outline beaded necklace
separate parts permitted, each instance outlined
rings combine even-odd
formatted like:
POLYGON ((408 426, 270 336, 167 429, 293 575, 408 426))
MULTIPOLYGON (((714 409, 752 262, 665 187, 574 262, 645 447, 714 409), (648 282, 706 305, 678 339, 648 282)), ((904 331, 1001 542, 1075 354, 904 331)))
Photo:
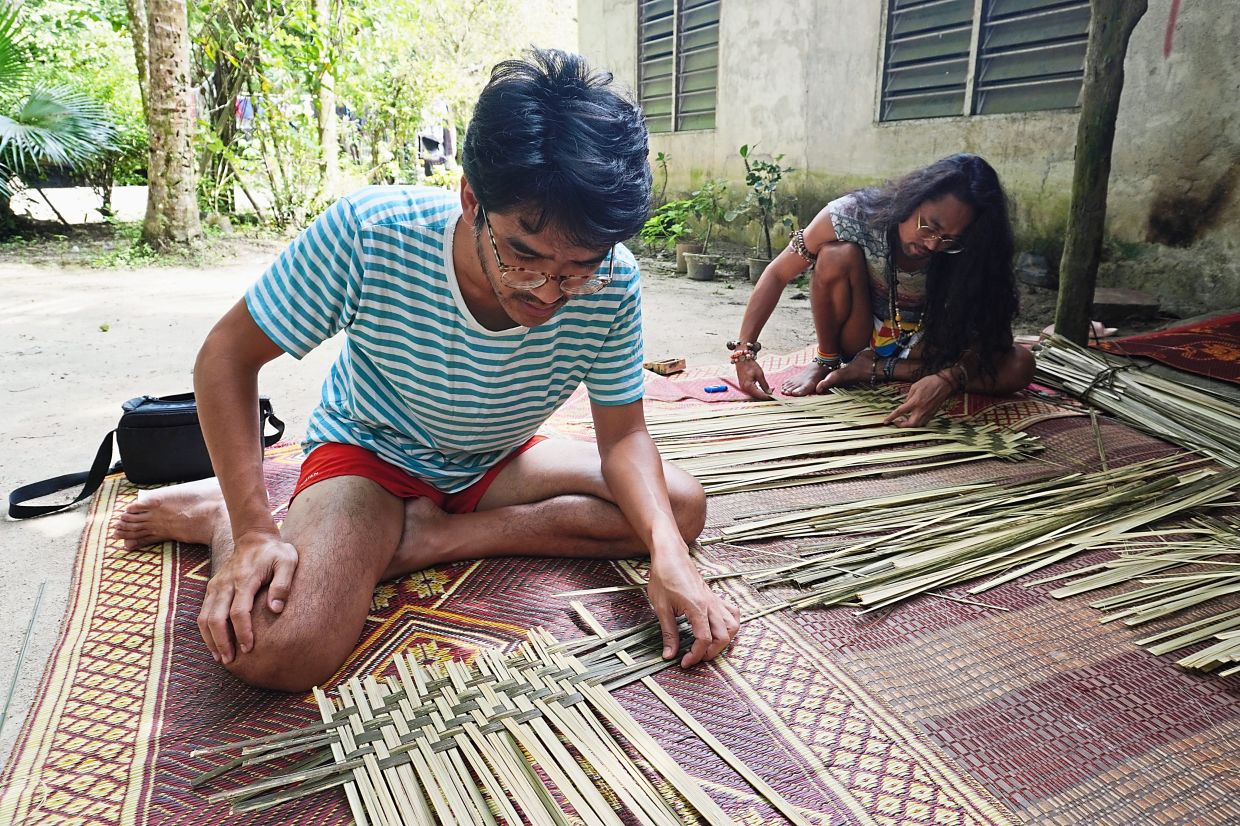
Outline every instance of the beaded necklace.
POLYGON ((886 276, 889 295, 889 308, 892 330, 898 350, 907 349, 910 341, 915 334, 920 331, 925 321, 925 311, 917 323, 905 329, 897 298, 898 285, 897 280, 897 265, 895 259, 895 247, 898 242, 898 231, 894 228, 889 233, 888 242, 886 276))

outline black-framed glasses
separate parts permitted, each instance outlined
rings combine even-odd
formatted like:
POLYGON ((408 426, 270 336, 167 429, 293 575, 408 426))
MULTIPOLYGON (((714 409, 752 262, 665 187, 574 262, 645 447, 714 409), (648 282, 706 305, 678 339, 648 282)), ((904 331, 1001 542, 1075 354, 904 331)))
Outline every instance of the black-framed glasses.
POLYGON ((922 218, 919 210, 917 217, 916 231, 921 241, 934 241, 938 243, 937 251, 947 254, 956 254, 962 252, 964 248, 962 243, 958 238, 947 237, 934 233, 930 227, 922 223, 922 218))
POLYGON ((515 289, 528 291, 538 289, 551 280, 556 282, 563 294, 570 295, 585 295, 597 292, 611 283, 615 257, 614 245, 608 254, 608 267, 606 275, 600 275, 596 273, 579 275, 557 275, 507 264, 502 261, 495 239, 495 235, 485 210, 483 215, 499 274, 500 281, 506 286, 515 289))

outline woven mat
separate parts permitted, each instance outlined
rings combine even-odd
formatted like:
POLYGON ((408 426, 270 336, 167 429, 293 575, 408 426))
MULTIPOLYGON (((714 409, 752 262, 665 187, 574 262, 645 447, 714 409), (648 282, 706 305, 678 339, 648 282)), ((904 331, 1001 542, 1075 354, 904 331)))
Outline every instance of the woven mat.
MULTIPOLYGON (((817 823, 897 824, 1106 823, 1228 823, 1240 817, 1236 743, 1240 741, 1240 682, 1197 678, 1132 647, 1130 630, 1101 625, 1083 602, 1054 602, 1038 591, 1011 584, 986 595, 1002 612, 927 598, 879 616, 856 617, 846 609, 775 615, 746 624, 726 659, 686 672, 669 668, 658 679, 712 731, 817 823)), ((318 719, 310 699, 246 688, 209 660, 194 621, 207 580, 205 549, 169 544, 162 553, 126 552, 108 536, 111 521, 137 492, 120 477, 110 477, 93 502, 81 546, 70 609, 34 706, 0 783, 0 822, 97 824, 344 823, 350 820, 342 793, 333 790, 254 818, 233 818, 186 783, 221 758, 191 758, 193 748, 289 729, 318 719)), ((556 592, 622 583, 640 572, 634 563, 504 559, 433 569, 379 586, 360 647, 341 673, 384 672, 395 651, 410 650, 425 663, 511 643, 529 625, 543 625, 564 639, 580 635, 556 592)), ((781 819, 639 685, 617 692, 622 702, 740 823, 779 823, 781 819)), ((980 479, 1034 475, 1045 468, 992 461, 930 472, 711 499, 710 522, 716 526, 746 512, 980 479)), ((1057 418, 1030 426, 1049 442, 1043 457, 1069 468, 1098 461, 1093 429, 1086 418, 1057 418)), ((1102 438, 1113 465, 1166 452, 1169 446, 1106 422, 1102 438)), ((640 592, 594 596, 586 601, 609 629, 650 618, 640 592)), ((755 551, 721 544, 706 547, 699 559, 706 570, 767 562, 779 543, 755 551)), ((287 448, 271 452, 265 469, 274 502, 288 498, 301 457, 287 448)), ((725 586, 742 606, 760 605, 774 596, 733 583, 725 586)), ((579 430, 566 413, 555 420, 567 431, 579 430)))
POLYGON ((1098 346, 1105 351, 1121 355, 1150 358, 1175 368, 1214 379, 1240 384, 1240 312, 1199 323, 1186 325, 1151 333, 1101 341, 1098 346))
MULTIPOLYGON (((1046 403, 1025 393, 1009 396, 999 397, 976 393, 952 396, 942 411, 949 415, 987 422, 1015 429, 1023 429, 1037 422, 1059 417, 1080 415, 1081 411, 1072 407, 1046 403)), ((710 403, 747 401, 750 397, 738 388, 734 370, 730 365, 693 367, 668 378, 647 372, 645 391, 647 401, 668 403, 689 402, 705 402, 710 403), (706 392, 708 387, 714 388, 718 392, 706 392)), ((770 386, 776 389, 806 366, 815 353, 816 345, 810 345, 800 351, 761 357, 759 361, 770 386)), ((588 408, 580 397, 573 397, 579 408, 588 416, 588 408)), ((897 387, 907 388, 907 384, 897 383, 897 387)), ((776 392, 775 399, 786 398, 776 392)))

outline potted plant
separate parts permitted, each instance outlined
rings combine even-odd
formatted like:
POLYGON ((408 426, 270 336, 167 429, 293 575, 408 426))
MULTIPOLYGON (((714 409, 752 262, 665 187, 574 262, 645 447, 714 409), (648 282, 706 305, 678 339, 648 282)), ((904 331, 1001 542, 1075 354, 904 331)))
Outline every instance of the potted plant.
POLYGON ((750 144, 740 146, 739 153, 746 170, 745 184, 750 189, 743 204, 736 210, 730 213, 730 219, 742 214, 747 214, 760 222, 763 234, 754 256, 748 258, 750 281, 755 283, 774 255, 771 233, 772 228, 777 222, 791 228, 791 215, 782 214, 777 196, 778 186, 783 177, 795 169, 781 165, 783 154, 777 155, 768 161, 752 157, 750 144))
POLYGON ((690 278, 696 280, 713 280, 718 264, 717 259, 709 254, 710 240, 715 229, 725 218, 727 212, 724 202, 727 186, 726 181, 715 179, 705 181, 692 195, 695 213, 703 227, 703 232, 700 253, 686 252, 684 256, 690 278))
POLYGON ((676 252, 676 272, 685 272, 685 264, 682 256, 686 250, 700 251, 700 244, 684 240, 691 234, 690 221, 696 214, 697 207, 693 199, 678 199, 666 203, 659 207, 645 223, 639 233, 639 238, 650 247, 663 246, 676 252))

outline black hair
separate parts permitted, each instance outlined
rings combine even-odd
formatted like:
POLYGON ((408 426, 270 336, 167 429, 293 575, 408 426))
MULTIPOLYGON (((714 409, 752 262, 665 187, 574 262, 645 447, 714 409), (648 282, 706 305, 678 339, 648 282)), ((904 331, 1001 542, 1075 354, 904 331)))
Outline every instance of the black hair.
POLYGON ((612 74, 592 71, 582 57, 557 50, 532 50, 523 58, 497 63, 475 107, 462 150, 462 170, 483 209, 497 214, 520 208, 528 227, 537 233, 550 225, 574 246, 602 249, 635 235, 649 216, 652 192, 646 128, 639 108, 612 87, 612 74))
POLYGON ((878 188, 861 189, 855 195, 872 228, 888 233, 893 252, 898 246, 897 225, 911 217, 921 204, 953 195, 970 207, 975 215, 962 240, 963 251, 953 255, 934 253, 927 268, 927 301, 924 313, 922 365, 926 373, 937 371, 958 360, 967 349, 974 349, 982 372, 994 378, 999 358, 1013 347, 1012 326, 1019 307, 1013 264, 1015 245, 1006 195, 992 166, 977 155, 962 153, 947 157, 878 188))

